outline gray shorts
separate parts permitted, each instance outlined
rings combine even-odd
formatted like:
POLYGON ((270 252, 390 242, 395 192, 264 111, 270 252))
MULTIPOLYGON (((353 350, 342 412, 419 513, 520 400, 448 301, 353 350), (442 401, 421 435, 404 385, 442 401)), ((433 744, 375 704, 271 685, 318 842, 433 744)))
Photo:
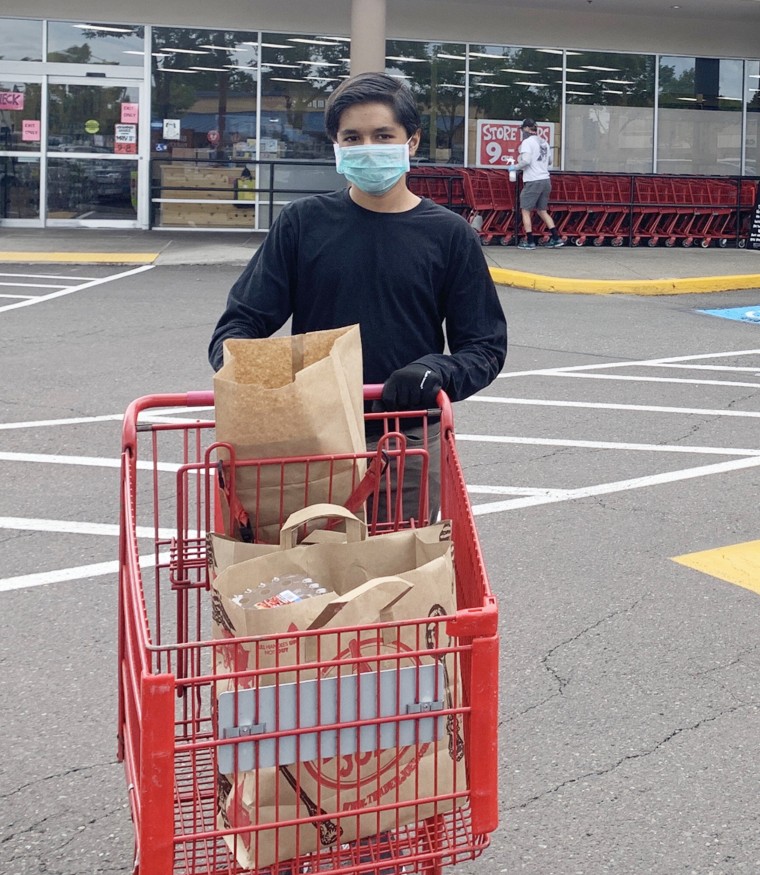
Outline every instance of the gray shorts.
POLYGON ((551 189, 551 183, 550 179, 542 179, 533 181, 525 182, 520 194, 520 208, 528 210, 547 210, 548 206, 551 189))

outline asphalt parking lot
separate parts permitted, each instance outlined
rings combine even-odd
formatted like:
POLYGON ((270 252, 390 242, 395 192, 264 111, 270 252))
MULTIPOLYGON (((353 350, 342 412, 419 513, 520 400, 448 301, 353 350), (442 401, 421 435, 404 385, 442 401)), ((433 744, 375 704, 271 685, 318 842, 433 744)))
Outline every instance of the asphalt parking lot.
MULTIPOLYGON (((454 407, 458 442, 493 589, 499 598, 501 623, 500 827, 482 859, 457 866, 456 873, 727 875, 760 872, 760 839, 756 825, 760 579, 758 489, 760 482, 760 325, 704 314, 699 310, 760 307, 760 290, 655 297, 563 295, 503 288, 500 294, 510 322, 510 351, 505 372, 484 394, 454 407)), ((0 870, 9 875, 83 875, 132 871, 132 838, 124 773, 115 756, 116 591, 120 418, 129 401, 143 394, 212 388, 206 344, 238 266, 1 265, 0 360, 3 382, 0 422, 0 537, 4 567, 0 570, 2 804, 0 870)))

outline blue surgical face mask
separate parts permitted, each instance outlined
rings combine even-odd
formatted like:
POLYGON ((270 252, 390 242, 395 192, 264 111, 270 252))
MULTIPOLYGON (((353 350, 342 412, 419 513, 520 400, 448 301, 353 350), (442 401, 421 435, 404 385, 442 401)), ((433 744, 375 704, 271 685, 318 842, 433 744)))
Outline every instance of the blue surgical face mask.
POLYGON ((334 144, 337 172, 345 176, 347 180, 367 194, 379 196, 389 191, 410 168, 409 141, 399 144, 377 144, 348 146, 344 147, 334 144))

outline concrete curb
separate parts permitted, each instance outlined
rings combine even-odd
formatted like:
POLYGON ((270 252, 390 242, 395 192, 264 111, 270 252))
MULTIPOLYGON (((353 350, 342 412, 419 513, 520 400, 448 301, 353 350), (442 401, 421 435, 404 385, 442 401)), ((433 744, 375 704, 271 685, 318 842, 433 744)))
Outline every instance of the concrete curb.
POLYGON ((705 293, 760 288, 760 274, 735 275, 708 277, 678 278, 666 278, 654 280, 604 280, 561 278, 499 268, 488 268, 495 283, 516 288, 557 293, 586 294, 611 294, 666 295, 705 293))

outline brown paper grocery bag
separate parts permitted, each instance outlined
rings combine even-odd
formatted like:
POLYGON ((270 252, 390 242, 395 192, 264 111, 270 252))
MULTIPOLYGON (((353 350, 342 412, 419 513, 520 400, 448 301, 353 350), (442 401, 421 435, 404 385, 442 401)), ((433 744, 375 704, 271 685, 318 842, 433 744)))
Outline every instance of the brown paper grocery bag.
MULTIPOLYGON (((426 671, 434 673, 435 699, 441 707, 461 707, 461 689, 453 652, 425 655, 424 651, 447 647, 439 617, 456 612, 449 522, 434 525, 341 544, 325 543, 270 550, 256 557, 219 568, 213 583, 217 603, 216 637, 272 636, 281 631, 281 637, 231 644, 238 656, 228 671, 260 671, 245 690, 247 678, 219 683, 217 693, 233 697, 248 696, 260 709, 267 691, 276 696, 277 708, 258 714, 268 733, 302 725, 287 697, 306 702, 310 683, 320 711, 329 709, 329 683, 376 685, 379 690, 389 676, 426 671), (327 594, 276 608, 242 611, 234 595, 258 580, 299 570, 332 590, 327 594), (330 661, 350 657, 358 660, 355 666, 336 668, 330 661), (320 629, 324 634, 292 637, 289 632, 320 629), (312 666, 290 672, 289 667, 312 666)), ((285 756, 287 741, 263 741, 257 757, 267 744, 276 744, 277 756, 265 764, 242 766, 220 777, 220 828, 268 825, 272 826, 227 837, 241 867, 256 868, 372 835, 452 810, 457 800, 440 798, 466 789, 461 721, 454 715, 428 719, 437 726, 435 738, 409 743, 392 743, 374 750, 338 746, 334 755, 306 761, 285 756), (305 819, 302 824, 286 826, 280 824, 305 819), (381 812, 366 810, 387 805, 381 812)), ((395 732, 400 722, 390 720, 365 727, 370 734, 395 732)), ((323 716, 303 725, 332 724, 323 716)), ((299 524, 309 517, 309 507, 296 517, 299 524)), ((335 741, 328 728, 324 737, 335 741)))
MULTIPOLYGON (((267 339, 227 339, 224 344, 224 364, 214 377, 216 440, 232 445, 237 461, 366 452, 363 411, 362 356, 359 326, 267 339)), ((290 513, 307 505, 329 500, 339 505, 348 499, 357 478, 364 474, 364 462, 340 461, 331 469, 328 464, 310 465, 291 463, 284 466, 238 466, 235 473, 236 495, 250 519, 255 542, 277 543, 281 524, 290 513)))

